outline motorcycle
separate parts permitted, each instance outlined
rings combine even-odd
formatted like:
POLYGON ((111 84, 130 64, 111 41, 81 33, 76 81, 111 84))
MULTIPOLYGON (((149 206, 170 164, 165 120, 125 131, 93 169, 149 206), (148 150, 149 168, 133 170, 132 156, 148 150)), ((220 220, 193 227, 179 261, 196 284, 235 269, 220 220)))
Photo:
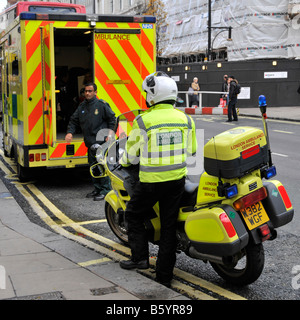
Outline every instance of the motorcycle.
MULTIPOLYGON (((204 145, 204 170, 197 184, 193 183, 187 178, 185 191, 182 197, 178 218, 177 229, 178 251, 183 252, 190 257, 210 263, 219 276, 232 284, 242 286, 250 284, 258 279, 264 269, 264 253, 263 242, 276 239, 277 235, 276 229, 292 221, 294 210, 286 190, 280 181, 271 179, 276 175, 276 168, 272 162, 267 125, 266 106, 265 96, 259 96, 259 104, 262 115, 264 129, 249 127, 237 127, 218 134, 204 145)), ((126 244, 128 243, 126 215, 126 204, 134 191, 134 186, 138 178, 138 165, 133 165, 127 168, 122 167, 119 163, 125 148, 128 132, 135 116, 144 110, 138 110, 118 116, 116 133, 119 138, 106 146, 94 145, 97 162, 91 169, 91 174, 95 177, 109 176, 111 181, 112 189, 105 197, 105 213, 108 224, 116 237, 126 244)), ((159 206, 157 202, 145 223, 149 241, 155 244, 159 243, 160 233, 159 206)))

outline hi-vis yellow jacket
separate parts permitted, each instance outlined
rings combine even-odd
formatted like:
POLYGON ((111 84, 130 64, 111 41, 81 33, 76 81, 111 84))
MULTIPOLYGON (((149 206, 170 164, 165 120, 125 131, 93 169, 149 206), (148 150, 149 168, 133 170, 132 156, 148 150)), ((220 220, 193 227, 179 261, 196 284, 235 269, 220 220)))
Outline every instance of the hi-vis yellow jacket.
POLYGON ((146 112, 140 115, 134 120, 132 130, 127 141, 125 151, 121 160, 121 164, 126 167, 132 164, 140 164, 140 168, 139 177, 141 182, 148 183, 161 182, 173 180, 178 180, 187 175, 186 160, 187 156, 196 154, 197 144, 195 128, 195 124, 191 117, 180 111, 175 109, 169 104, 160 104, 151 108, 146 112))

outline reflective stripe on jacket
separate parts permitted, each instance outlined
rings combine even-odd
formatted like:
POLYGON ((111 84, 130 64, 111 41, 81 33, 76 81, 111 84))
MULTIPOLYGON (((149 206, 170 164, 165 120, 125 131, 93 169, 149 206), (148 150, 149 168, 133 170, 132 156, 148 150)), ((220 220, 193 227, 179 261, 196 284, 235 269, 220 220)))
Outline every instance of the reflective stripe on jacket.
POLYGON ((173 106, 168 104, 161 104, 153 107, 143 114, 139 116, 134 120, 132 130, 127 141, 125 151, 121 161, 123 166, 127 166, 131 164, 140 164, 140 171, 139 176, 141 182, 161 182, 173 180, 178 180, 187 175, 186 160, 188 154, 194 154, 197 148, 197 144, 195 130, 195 125, 191 117, 180 111, 173 108, 173 106))

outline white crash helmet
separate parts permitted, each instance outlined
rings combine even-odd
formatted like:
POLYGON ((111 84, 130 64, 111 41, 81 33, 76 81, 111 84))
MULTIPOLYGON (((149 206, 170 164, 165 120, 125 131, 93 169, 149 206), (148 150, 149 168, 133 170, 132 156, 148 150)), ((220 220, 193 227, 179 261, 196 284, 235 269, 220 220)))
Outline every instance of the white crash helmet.
POLYGON ((150 107, 161 102, 166 101, 176 101, 178 90, 176 82, 165 73, 160 71, 158 71, 147 76, 143 82, 142 88, 147 94, 146 100, 148 107, 150 107))

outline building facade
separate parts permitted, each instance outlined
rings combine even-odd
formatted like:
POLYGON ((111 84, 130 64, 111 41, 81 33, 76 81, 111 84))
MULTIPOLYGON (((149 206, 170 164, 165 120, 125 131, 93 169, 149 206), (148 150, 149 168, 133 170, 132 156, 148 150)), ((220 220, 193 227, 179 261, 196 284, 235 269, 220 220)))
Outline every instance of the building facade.
MULTIPOLYGON (((223 74, 232 74, 237 78, 244 89, 239 102, 239 107, 252 107, 257 105, 257 97, 261 94, 266 94, 271 106, 300 106, 300 96, 297 92, 300 82, 299 78, 300 68, 300 0, 164 0, 168 23, 159 30, 163 35, 159 44, 161 54, 158 58, 158 69, 163 70, 175 78, 181 91, 186 91, 195 76, 199 78, 201 90, 219 91, 222 83, 223 74), (208 21, 211 16, 211 55, 208 60, 208 21), (228 30, 230 26, 232 29, 230 41, 228 30)), ((61 2, 73 2, 85 5, 88 13, 109 14, 126 14, 131 15, 140 14, 147 0, 61 0, 61 2)), ((206 97, 203 103, 210 106, 218 104, 218 99, 211 97, 206 97)), ((11 4, 17 0, 10 0, 11 4)))

